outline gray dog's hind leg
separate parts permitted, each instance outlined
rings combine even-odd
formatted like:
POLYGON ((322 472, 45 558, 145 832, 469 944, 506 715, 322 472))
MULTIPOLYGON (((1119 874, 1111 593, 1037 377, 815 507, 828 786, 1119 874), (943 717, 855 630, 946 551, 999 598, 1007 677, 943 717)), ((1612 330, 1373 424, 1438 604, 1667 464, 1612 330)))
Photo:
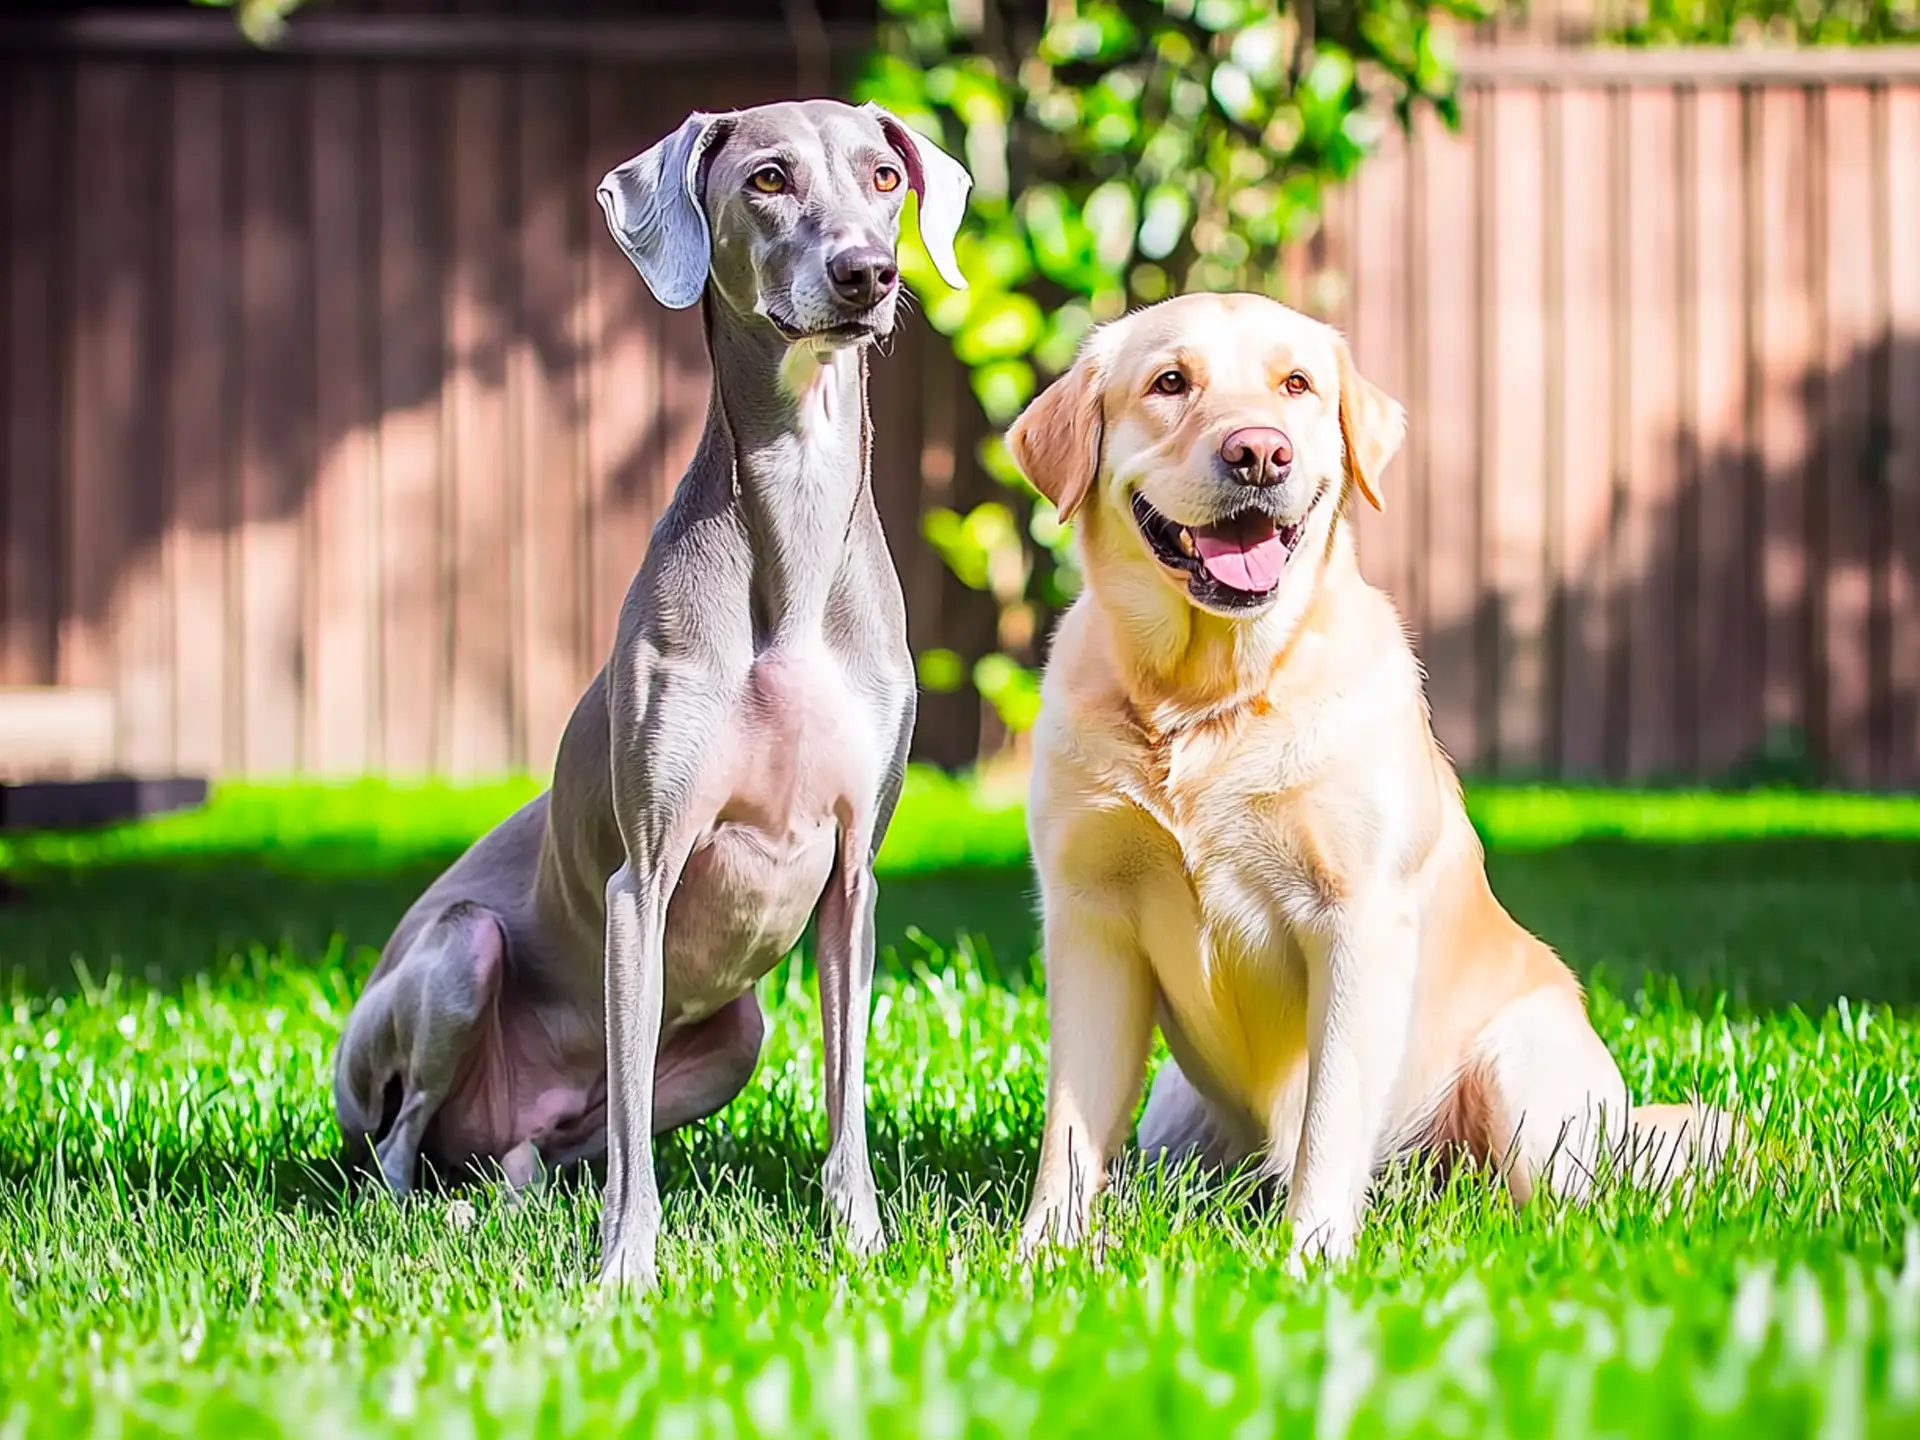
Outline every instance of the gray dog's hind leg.
POLYGON ((662 1135, 712 1115, 732 1101, 751 1079, 761 1052, 764 1035, 764 1017, 757 995, 750 990, 697 1024, 675 1031, 660 1047, 655 1074, 655 1105, 652 1121, 653 1135, 662 1135))
MULTIPOLYGON (((655 1106, 651 1131, 658 1137, 711 1116, 731 1103, 751 1080, 761 1053, 766 1026, 758 997, 751 990, 700 1021, 675 1030, 661 1041, 655 1073, 655 1106)), ((603 1105, 569 1121, 561 1131, 535 1132, 510 1148, 501 1160, 509 1200, 515 1202, 543 1186, 547 1174, 602 1156, 607 1148, 603 1105)))
POLYGON ((1199 1093, 1174 1059, 1168 1058, 1156 1076, 1138 1128, 1138 1148, 1145 1163, 1163 1162, 1167 1170, 1196 1165, 1203 1173, 1216 1174, 1230 1169, 1252 1154, 1256 1146, 1199 1093))
POLYGON ((336 1065, 335 1097, 340 1126, 351 1147, 361 1149, 380 1132, 389 1086, 398 1078, 402 1101, 390 1129, 373 1147, 381 1173, 394 1194, 404 1196, 412 1189, 422 1135, 457 1080, 460 1067, 500 987, 505 959, 505 934, 497 917, 484 907, 461 901, 449 906, 417 935, 403 956, 371 985, 350 1018, 336 1065))

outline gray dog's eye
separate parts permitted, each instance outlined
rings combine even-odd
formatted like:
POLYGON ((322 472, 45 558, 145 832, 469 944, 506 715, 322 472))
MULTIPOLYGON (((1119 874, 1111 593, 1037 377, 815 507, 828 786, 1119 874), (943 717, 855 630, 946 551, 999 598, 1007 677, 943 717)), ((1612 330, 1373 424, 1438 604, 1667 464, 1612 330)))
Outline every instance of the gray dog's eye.
POLYGON ((788 188, 788 180, 785 173, 779 166, 767 165, 755 170, 749 178, 749 182, 756 191, 765 194, 781 194, 788 188))
POLYGON ((873 182, 876 189, 881 192, 890 192, 896 189, 902 181, 899 169, 889 165, 883 164, 876 167, 873 174, 873 182))

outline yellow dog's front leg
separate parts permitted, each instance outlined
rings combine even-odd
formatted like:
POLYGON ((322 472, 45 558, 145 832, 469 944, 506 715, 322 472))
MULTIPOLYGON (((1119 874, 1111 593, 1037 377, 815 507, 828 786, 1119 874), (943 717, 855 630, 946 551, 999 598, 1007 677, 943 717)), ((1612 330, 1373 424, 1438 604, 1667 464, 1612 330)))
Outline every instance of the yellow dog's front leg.
POLYGON ((1344 901, 1301 938, 1308 963, 1308 1090, 1285 1213, 1292 1226, 1292 1268, 1299 1271, 1308 1259, 1343 1260, 1352 1253, 1362 1219, 1367 1191, 1389 1125, 1388 1107, 1406 1053, 1418 955, 1418 932, 1412 906, 1399 896, 1344 901))
POLYGON ((1076 1245, 1085 1239, 1094 1201, 1105 1184, 1107 1163, 1121 1146, 1144 1080, 1152 1032, 1156 989, 1151 970, 1120 904, 1108 906, 1077 895, 1071 904, 1048 905, 1044 929, 1050 1034, 1048 1092, 1037 1180, 1021 1238, 1020 1253, 1027 1257, 1048 1243, 1076 1245))

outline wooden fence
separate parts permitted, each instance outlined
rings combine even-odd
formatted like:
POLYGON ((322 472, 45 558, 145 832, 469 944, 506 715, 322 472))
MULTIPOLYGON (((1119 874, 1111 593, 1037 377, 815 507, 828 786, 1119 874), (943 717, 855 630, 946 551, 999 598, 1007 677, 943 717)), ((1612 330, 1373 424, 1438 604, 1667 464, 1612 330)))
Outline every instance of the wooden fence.
POLYGON ((1361 365, 1410 404, 1414 426, 1392 513, 1362 524, 1366 569, 1395 595, 1422 640, 1439 731, 1473 770, 1617 778, 1725 777, 1785 738, 1834 781, 1908 787, 1920 780, 1920 51, 1798 54, 1497 51, 1472 63, 1464 139, 1425 128, 1366 168, 1329 231, 1333 262, 1354 284, 1328 305, 1351 324, 1361 365))
MULTIPOLYGON (((312 22, 295 54, 266 59, 235 48, 223 16, 189 16, 8 45, 0 77, 0 682, 105 685, 118 696, 126 766, 234 773, 543 770, 574 698, 602 659, 620 597, 702 422, 707 380, 696 320, 657 308, 605 233, 591 194, 601 173, 700 108, 766 99, 798 84, 782 32, 465 20, 312 22)), ((1800 733, 1838 780, 1909 786, 1920 778, 1920 58, 1906 52, 1660 57, 1498 49, 1469 58, 1465 134, 1428 127, 1389 146, 1337 202, 1295 297, 1351 329, 1361 366, 1410 405, 1413 435, 1387 481, 1388 512, 1361 522, 1365 567, 1398 598, 1420 638, 1442 737, 1467 769, 1617 778, 1724 775, 1778 733, 1800 733)), ((994 638, 992 606, 951 579, 917 537, 920 512, 998 493, 971 458, 983 423, 943 342, 917 322, 876 370, 877 487, 906 582, 914 642, 979 654, 994 638)), ((918 750, 948 764, 971 758, 983 733, 976 699, 927 696, 918 750)))

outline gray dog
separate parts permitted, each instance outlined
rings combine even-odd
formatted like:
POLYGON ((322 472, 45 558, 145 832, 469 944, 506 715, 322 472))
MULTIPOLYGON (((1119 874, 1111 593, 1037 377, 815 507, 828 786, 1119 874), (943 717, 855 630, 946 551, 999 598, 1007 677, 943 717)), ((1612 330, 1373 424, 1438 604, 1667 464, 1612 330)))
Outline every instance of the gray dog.
POLYGON ((421 1157, 445 1171, 497 1166, 519 1188, 546 1170, 606 1155, 602 1282, 652 1285, 660 1214, 651 1138, 714 1112, 741 1091, 758 1061, 764 1021, 752 987, 798 940, 815 908, 830 1134, 823 1186, 843 1239, 862 1253, 884 1244, 867 1145, 863 1070, 875 945, 873 861, 899 796, 916 702, 902 596, 871 494, 865 346, 892 331, 899 297, 894 245, 905 193, 916 194, 927 253, 950 284, 962 284, 952 249, 970 184, 965 168, 882 109, 820 101, 690 117, 673 135, 606 175, 598 195, 613 234, 661 304, 702 307, 714 378, 705 433, 627 594, 610 659, 576 706, 558 749, 552 787, 475 843, 404 915, 347 1026, 336 1062, 336 1112, 351 1147, 371 1151, 392 1190, 407 1193, 421 1157))

